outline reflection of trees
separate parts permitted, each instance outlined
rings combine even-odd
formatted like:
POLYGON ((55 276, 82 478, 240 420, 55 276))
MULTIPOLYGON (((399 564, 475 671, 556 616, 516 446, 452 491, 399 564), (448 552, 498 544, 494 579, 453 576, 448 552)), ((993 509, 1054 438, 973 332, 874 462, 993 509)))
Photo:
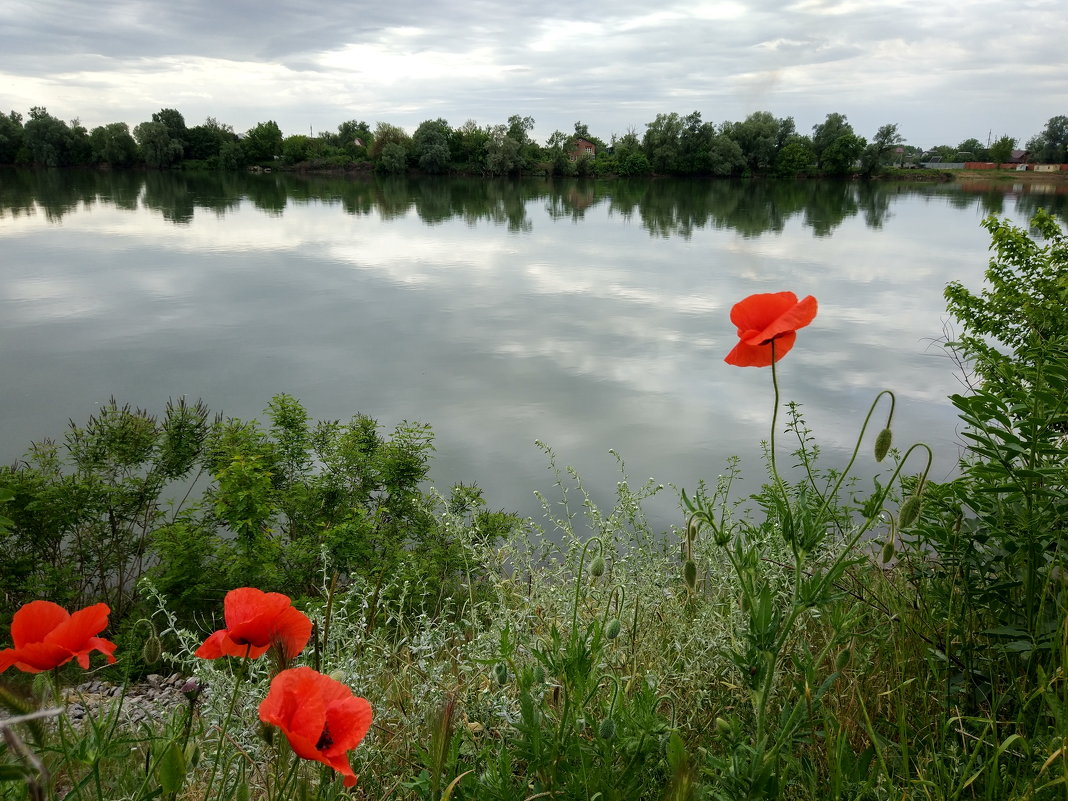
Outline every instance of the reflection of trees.
POLYGON ((494 179, 434 177, 311 175, 296 173, 263 174, 163 171, 34 170, 7 168, 0 171, 0 217, 43 211, 49 220, 58 220, 75 209, 100 202, 131 210, 141 205, 178 224, 188 223, 199 209, 222 215, 247 201, 268 214, 282 214, 289 202, 339 204, 348 214, 399 218, 413 212, 428 225, 459 218, 471 225, 486 222, 515 231, 531 230, 530 203, 541 203, 552 220, 582 220, 593 207, 605 206, 609 214, 638 219, 653 237, 690 237, 695 230, 710 227, 732 230, 748 238, 781 231, 794 217, 817 237, 830 235, 845 219, 861 214, 868 227, 882 227, 897 197, 918 195, 962 209, 977 206, 983 213, 1003 214, 1006 195, 1013 195, 1018 213, 1029 216, 1041 207, 1068 222, 1068 185, 988 183, 983 185, 859 183, 823 181, 736 181, 691 179, 494 179))

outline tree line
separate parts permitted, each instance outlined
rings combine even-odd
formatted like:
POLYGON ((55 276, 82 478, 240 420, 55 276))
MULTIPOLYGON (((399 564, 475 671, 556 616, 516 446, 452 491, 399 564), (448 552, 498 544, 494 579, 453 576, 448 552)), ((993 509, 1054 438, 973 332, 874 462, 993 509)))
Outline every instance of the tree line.
MULTIPOLYGON (((858 134, 842 113, 830 113, 807 134, 798 131, 792 117, 778 118, 768 111, 755 112, 741 121, 716 123, 702 120, 701 112, 658 114, 641 135, 633 129, 605 141, 590 133, 588 125, 576 121, 573 132, 554 131, 543 144, 532 139, 533 117, 514 115, 498 125, 480 125, 471 119, 455 129, 442 118, 423 121, 411 135, 397 125, 350 120, 339 124, 335 132, 285 136, 274 120, 259 123, 241 134, 212 117, 191 128, 178 110, 166 107, 132 129, 120 121, 89 130, 76 119, 68 123, 35 106, 25 119, 15 111, 0 116, 0 163, 55 167, 92 166, 234 170, 254 166, 281 166, 328 170, 362 168, 389 175, 415 170, 431 174, 459 173, 495 176, 539 173, 565 176, 620 175, 802 176, 806 175, 871 177, 887 166, 917 162, 923 156, 938 156, 941 161, 1008 161, 1018 141, 1005 135, 985 146, 974 138, 924 151, 906 144, 895 123, 884 124, 868 139, 858 134), (594 144, 594 154, 577 147, 580 139, 594 144)), ((1068 162, 1068 116, 1051 117, 1044 129, 1025 144, 1032 160, 1050 163, 1068 162)))

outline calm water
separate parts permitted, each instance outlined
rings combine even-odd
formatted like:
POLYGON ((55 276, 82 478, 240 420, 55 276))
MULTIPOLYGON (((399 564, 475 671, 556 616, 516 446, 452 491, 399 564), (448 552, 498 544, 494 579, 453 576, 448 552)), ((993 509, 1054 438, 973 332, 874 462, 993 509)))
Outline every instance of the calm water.
MULTIPOLYGON (((404 418, 432 423, 436 432, 435 483, 477 482, 493 506, 539 515, 534 489, 552 494, 553 479, 535 439, 553 446, 561 463, 576 466, 599 501, 609 501, 619 476, 611 448, 625 458, 630 478, 693 487, 699 477, 713 478, 731 453, 741 455, 752 487, 762 475, 757 457, 770 420, 770 371, 728 367, 722 360, 736 338, 728 317, 731 304, 750 293, 789 290, 818 297, 820 314, 781 366, 783 395, 800 402, 829 460, 842 460, 876 390, 889 386, 898 392, 897 442, 925 439, 936 448, 935 478, 948 474, 956 456, 955 418, 945 396, 958 388, 954 366, 938 346, 946 325, 941 290, 950 279, 979 287, 989 244, 979 220, 992 211, 1022 223, 1041 205, 1065 217, 1068 199, 1039 186, 964 192, 951 186, 863 186, 811 182, 784 186, 719 182, 367 181, 275 175, 204 176, 0 171, 0 460, 13 461, 37 438, 62 436, 69 417, 81 422, 109 397, 158 411, 172 397, 202 398, 214 410, 241 417, 259 416, 273 393, 298 396, 315 418, 344 418, 363 411, 389 428, 404 418)), ((655 525, 665 527, 677 519, 675 493, 669 489, 649 508, 655 525)))

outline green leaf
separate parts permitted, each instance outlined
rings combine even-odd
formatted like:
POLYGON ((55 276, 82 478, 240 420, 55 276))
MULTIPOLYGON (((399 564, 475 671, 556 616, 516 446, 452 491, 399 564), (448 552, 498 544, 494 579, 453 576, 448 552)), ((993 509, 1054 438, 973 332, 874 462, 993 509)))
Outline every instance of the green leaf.
POLYGON ((166 746, 156 766, 156 775, 164 792, 168 794, 177 793, 183 785, 187 769, 185 755, 183 751, 175 741, 171 741, 166 746))

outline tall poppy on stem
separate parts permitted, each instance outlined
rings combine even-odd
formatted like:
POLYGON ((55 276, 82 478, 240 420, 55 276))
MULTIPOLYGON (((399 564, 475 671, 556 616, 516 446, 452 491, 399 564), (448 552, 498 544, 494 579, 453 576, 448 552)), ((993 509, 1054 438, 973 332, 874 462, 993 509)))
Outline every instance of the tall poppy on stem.
POLYGON ((752 295, 735 304, 731 309, 730 319, 737 327, 739 341, 725 358, 726 363, 736 366, 766 367, 782 358, 794 345, 797 330, 811 323, 817 312, 817 300, 811 295, 799 301, 794 292, 783 292, 752 295))
POLYGON ((366 699, 355 696, 349 687, 308 667, 298 667, 282 671, 272 680, 268 694, 259 707, 260 720, 282 730, 295 753, 301 758, 321 762, 343 775, 345 787, 355 786, 357 779, 348 760, 348 753, 360 743, 369 731, 372 720, 372 707, 366 699))
POLYGON ((273 646, 277 646, 284 661, 292 659, 302 651, 311 636, 312 623, 306 615, 292 605, 289 597, 279 593, 267 593, 255 588, 238 588, 228 592, 224 599, 224 619, 226 627, 211 634, 194 654, 200 658, 211 659, 227 656, 258 658, 273 646))
POLYGON ((114 653, 116 646, 113 642, 96 636, 107 626, 110 609, 107 604, 99 603, 71 613, 51 601, 37 600, 26 604, 14 613, 11 625, 11 633, 14 647, 0 651, 0 673, 13 665, 23 672, 36 673, 56 669, 75 658, 83 669, 89 669, 91 651, 95 650, 105 655, 109 663, 115 663, 114 653))

